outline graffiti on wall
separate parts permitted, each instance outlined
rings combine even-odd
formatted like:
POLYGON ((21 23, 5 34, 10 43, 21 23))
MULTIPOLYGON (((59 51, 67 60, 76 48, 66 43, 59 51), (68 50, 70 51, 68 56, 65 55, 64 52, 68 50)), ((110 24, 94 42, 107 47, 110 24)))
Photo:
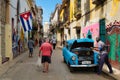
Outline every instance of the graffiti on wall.
POLYGON ((106 30, 108 34, 116 33, 113 31, 117 31, 114 29, 117 29, 118 32, 120 30, 116 28, 119 28, 120 28, 120 21, 115 20, 113 23, 111 22, 106 26, 106 30))
POLYGON ((120 21, 115 20, 114 22, 110 22, 107 26, 106 24, 106 31, 108 35, 107 34, 107 38, 110 44, 110 50, 109 55, 110 59, 114 60, 118 60, 120 63, 120 21))

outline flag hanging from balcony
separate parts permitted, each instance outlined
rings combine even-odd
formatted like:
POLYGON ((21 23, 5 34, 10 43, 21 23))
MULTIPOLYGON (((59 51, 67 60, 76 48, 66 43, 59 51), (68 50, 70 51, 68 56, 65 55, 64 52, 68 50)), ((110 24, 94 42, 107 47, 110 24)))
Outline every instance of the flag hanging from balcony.
POLYGON ((32 15, 30 11, 26 12, 20 14, 20 18, 24 31, 28 31, 32 30, 32 15))

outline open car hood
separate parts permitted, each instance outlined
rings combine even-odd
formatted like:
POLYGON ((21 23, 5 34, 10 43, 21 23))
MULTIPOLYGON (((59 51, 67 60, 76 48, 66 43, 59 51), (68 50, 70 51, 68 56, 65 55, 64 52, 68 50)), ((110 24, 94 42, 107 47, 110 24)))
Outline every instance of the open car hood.
POLYGON ((80 47, 84 47, 89 48, 94 46, 94 41, 91 39, 86 38, 82 39, 78 39, 74 41, 70 49, 70 50, 76 48, 80 47))

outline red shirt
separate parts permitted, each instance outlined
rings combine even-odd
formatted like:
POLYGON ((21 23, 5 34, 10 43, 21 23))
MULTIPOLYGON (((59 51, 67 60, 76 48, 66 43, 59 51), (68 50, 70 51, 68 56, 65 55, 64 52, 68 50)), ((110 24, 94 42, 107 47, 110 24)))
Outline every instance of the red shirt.
POLYGON ((50 43, 46 42, 42 44, 40 48, 41 53, 42 51, 42 56, 51 56, 52 49, 52 45, 50 43))

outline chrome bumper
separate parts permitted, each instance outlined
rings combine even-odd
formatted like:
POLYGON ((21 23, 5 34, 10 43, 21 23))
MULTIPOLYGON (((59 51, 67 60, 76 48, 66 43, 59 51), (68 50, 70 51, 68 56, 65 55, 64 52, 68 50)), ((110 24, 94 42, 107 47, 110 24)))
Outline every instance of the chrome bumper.
POLYGON ((70 67, 94 67, 99 65, 96 64, 92 64, 88 65, 70 65, 70 67))

